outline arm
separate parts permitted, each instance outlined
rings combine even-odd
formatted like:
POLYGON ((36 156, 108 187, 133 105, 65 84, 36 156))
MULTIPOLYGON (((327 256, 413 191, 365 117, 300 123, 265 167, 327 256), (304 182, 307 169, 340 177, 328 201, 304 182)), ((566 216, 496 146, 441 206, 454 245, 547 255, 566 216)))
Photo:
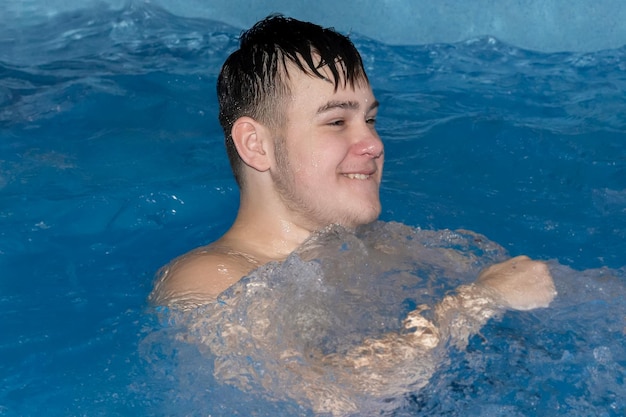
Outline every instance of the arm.
POLYGON ((482 271, 477 280, 477 284, 491 291, 496 301, 508 309, 521 310, 529 310, 548 306, 557 294, 553 280, 546 264, 542 262, 532 260, 526 256, 519 256, 501 263, 493 265, 482 271))
POLYGON ((464 348, 469 337, 480 329, 490 318, 495 316, 507 309, 518 310, 529 310, 542 307, 547 307, 556 295, 555 286, 546 264, 542 262, 532 260, 526 256, 518 256, 501 263, 495 264, 483 270, 474 284, 459 287, 454 295, 448 295, 436 308, 436 319, 445 336, 450 337, 450 342, 460 348, 464 348))
POLYGON ((452 294, 445 297, 435 308, 434 321, 427 320, 421 313, 428 307, 422 306, 408 314, 403 324, 403 331, 389 334, 377 339, 367 339, 344 355, 328 355, 320 359, 322 363, 345 369, 348 380, 342 382, 358 392, 380 397, 390 397, 425 385, 436 368, 445 358, 445 341, 464 349, 470 336, 478 331, 490 319, 506 309, 527 310, 548 306, 556 294, 554 284, 547 267, 543 262, 534 261, 525 256, 519 256, 489 267, 483 270, 474 284, 461 286, 452 294))
POLYGON ((406 317, 400 330, 362 340, 358 345, 330 354, 297 342, 298 330, 291 334, 276 319, 276 312, 282 308, 273 302, 276 295, 265 280, 244 282, 205 312, 197 312, 189 325, 199 343, 209 348, 215 361, 215 375, 218 380, 237 386, 245 390, 260 387, 273 398, 283 397, 310 404, 315 411, 341 415, 358 411, 359 405, 373 398, 402 398, 402 394, 423 387, 440 364, 446 360, 446 345, 450 342, 460 346, 490 318, 507 308, 527 309, 547 305, 554 295, 554 287, 545 265, 525 258, 515 258, 485 269, 474 284, 459 287, 454 294, 446 296, 434 309, 433 319, 428 320, 423 313, 426 308, 421 306, 406 317))

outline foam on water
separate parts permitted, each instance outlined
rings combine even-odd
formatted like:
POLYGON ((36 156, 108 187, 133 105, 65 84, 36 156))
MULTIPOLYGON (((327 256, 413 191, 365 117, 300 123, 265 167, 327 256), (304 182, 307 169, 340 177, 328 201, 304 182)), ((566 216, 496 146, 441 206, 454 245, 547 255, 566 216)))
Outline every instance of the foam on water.
MULTIPOLYGON (((353 234, 335 226, 315 237, 283 263, 273 263, 260 268, 225 292, 216 303, 192 311, 162 313, 168 326, 145 341, 146 352, 169 345, 170 354, 163 359, 150 352, 145 355, 158 363, 176 361, 175 370, 194 368, 190 382, 180 387, 176 381, 172 395, 178 399, 178 388, 195 398, 204 396, 209 403, 214 394, 206 392, 207 381, 218 380, 264 399, 310 410, 316 398, 348 397, 356 406, 348 414, 369 415, 392 411, 396 415, 530 415, 584 415, 600 410, 623 410, 626 391, 623 385, 626 327, 625 272, 607 269, 579 272, 554 262, 549 262, 560 295, 551 307, 530 312, 507 312, 501 321, 495 319, 470 340, 469 348, 460 350, 445 345, 421 355, 415 371, 400 369, 384 374, 387 396, 377 397, 374 389, 363 397, 351 391, 356 370, 327 363, 322 357, 346 354, 369 338, 379 339, 389 334, 402 333, 402 319, 421 304, 432 308, 455 287, 473 282, 483 267, 506 258, 504 249, 480 235, 467 232, 425 231, 394 223, 375 223, 353 234), (190 344, 199 350, 188 351, 190 344)), ((167 396, 166 403, 176 400, 167 396)))

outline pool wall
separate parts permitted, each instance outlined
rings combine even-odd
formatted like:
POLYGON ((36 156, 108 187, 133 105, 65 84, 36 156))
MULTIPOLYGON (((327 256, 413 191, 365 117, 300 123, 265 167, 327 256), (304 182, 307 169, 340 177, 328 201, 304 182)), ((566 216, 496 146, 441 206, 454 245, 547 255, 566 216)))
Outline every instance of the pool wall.
MULTIPOLYGON (((135 5, 146 2, 163 7, 170 12, 180 16, 210 18, 244 28, 270 13, 277 12, 335 27, 344 32, 353 31, 391 44, 408 44, 449 43, 489 35, 519 47, 547 52, 564 51, 591 51, 616 48, 626 45, 626 2, 622 0, 434 0, 318 0, 314 2, 295 2, 291 0, 274 0, 256 1, 252 7, 250 0, 134 0, 135 5)), ((0 23, 13 24, 37 18, 46 18, 53 15, 99 4, 115 8, 124 7, 130 0, 9 0, 0 5, 0 23)))

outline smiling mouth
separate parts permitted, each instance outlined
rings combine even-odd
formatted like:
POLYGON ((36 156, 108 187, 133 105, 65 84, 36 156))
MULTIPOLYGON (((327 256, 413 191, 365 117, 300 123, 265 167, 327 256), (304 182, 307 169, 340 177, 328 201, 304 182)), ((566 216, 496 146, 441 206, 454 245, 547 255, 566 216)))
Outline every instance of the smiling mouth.
POLYGON ((369 179, 371 176, 372 175, 360 174, 356 173, 358 174, 344 174, 344 176, 350 179, 365 180, 369 179))

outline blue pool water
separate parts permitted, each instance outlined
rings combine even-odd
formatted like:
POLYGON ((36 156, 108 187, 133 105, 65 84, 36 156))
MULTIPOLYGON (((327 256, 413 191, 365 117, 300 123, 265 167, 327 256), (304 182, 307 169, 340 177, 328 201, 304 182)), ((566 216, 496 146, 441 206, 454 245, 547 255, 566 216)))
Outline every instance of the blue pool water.
MULTIPOLYGON (((213 86, 222 61, 235 46, 240 29, 215 21, 175 17, 147 4, 118 10, 94 9, 62 15, 18 30, 0 27, 0 313, 0 416, 125 415, 299 415, 307 412, 290 402, 272 402, 211 380, 211 362, 193 347, 174 341, 146 301, 156 269, 173 257, 216 238, 232 222, 238 199, 223 147, 213 86)), ((353 39, 361 51, 381 108, 378 127, 386 145, 382 219, 428 229, 470 229, 502 245, 512 255, 525 254, 552 262, 560 295, 551 308, 530 313, 506 313, 502 320, 490 322, 464 351, 450 351, 450 366, 439 370, 426 388, 406 396, 397 416, 590 416, 623 416, 626 412, 626 302, 626 99, 626 48, 586 53, 540 53, 520 49, 488 37, 452 44, 393 46, 354 34, 353 39)))

